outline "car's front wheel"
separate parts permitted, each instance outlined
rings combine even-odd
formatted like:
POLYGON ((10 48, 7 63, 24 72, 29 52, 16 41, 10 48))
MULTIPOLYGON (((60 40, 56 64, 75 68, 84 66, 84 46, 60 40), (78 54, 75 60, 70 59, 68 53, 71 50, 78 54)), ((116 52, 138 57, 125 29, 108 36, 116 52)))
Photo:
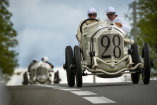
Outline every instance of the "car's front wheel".
POLYGON ((23 85, 28 85, 28 76, 26 71, 23 75, 23 85))
POLYGON ((75 46, 74 49, 74 55, 75 65, 76 71, 75 69, 76 75, 76 81, 77 87, 82 87, 82 71, 81 58, 80 47, 79 46, 75 46))
POLYGON ((65 53, 66 59, 66 65, 67 69, 66 67, 67 75, 67 80, 69 87, 73 87, 75 85, 75 81, 74 70, 72 70, 71 66, 72 66, 74 62, 73 59, 73 52, 71 46, 67 46, 66 49, 65 53))
POLYGON ((144 43, 143 46, 142 53, 142 57, 144 60, 144 68, 142 70, 142 75, 143 83, 145 84, 149 84, 150 78, 151 62, 150 57, 149 45, 146 43, 144 43))
MULTIPOLYGON (((135 43, 131 46, 132 51, 132 55, 131 53, 133 64, 134 62, 133 66, 137 66, 135 65, 141 62, 140 59, 139 50, 138 45, 139 44, 135 43)), ((135 71, 137 72, 135 73, 131 73, 131 78, 133 83, 136 84, 139 82, 140 76, 140 71, 139 73, 140 69, 139 66, 135 71)))

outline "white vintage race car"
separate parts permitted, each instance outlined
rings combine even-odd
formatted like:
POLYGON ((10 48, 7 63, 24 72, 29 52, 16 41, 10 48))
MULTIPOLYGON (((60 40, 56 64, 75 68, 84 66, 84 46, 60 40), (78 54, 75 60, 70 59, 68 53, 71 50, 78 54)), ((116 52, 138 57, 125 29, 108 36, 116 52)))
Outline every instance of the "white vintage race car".
POLYGON ((30 68, 30 72, 28 73, 29 72, 25 72, 23 75, 23 83, 24 85, 33 84, 38 84, 36 83, 45 84, 50 84, 52 82, 51 77, 51 72, 53 72, 53 71, 50 66, 50 65, 44 62, 36 62, 38 63, 34 63, 30 68))
POLYGON ((81 41, 79 46, 75 45, 74 50, 72 50, 71 46, 67 46, 65 50, 65 56, 66 60, 64 65, 64 69, 66 69, 67 73, 67 77, 68 85, 72 88, 75 84, 75 76, 76 78, 76 83, 77 87, 82 87, 82 76, 91 75, 93 75, 104 78, 110 78, 119 77, 127 73, 131 73, 132 82, 135 84, 139 83, 140 75, 142 72, 142 76, 144 84, 149 84, 150 78, 151 63, 149 49, 149 45, 146 43, 143 44, 142 52, 142 56, 140 58, 138 44, 133 41, 135 40, 127 39, 127 33, 123 29, 116 26, 115 24, 104 21, 100 21, 96 19, 87 19, 81 24, 80 31, 82 36, 81 41), (90 25, 83 27, 84 22, 89 21, 90 20, 97 21, 90 25), (85 71, 89 71, 91 73, 89 74, 85 73, 85 71), (128 45, 131 45, 131 48, 127 48, 128 45))

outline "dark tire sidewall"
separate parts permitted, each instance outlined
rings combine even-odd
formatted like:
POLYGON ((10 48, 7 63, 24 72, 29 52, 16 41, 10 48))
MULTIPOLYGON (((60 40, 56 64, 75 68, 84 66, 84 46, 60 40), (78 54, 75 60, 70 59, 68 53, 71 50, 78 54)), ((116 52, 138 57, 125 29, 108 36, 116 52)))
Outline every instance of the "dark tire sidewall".
MULTIPOLYGON (((138 45, 139 44, 135 43, 131 46, 132 51, 133 50, 132 54, 132 58, 134 65, 132 66, 137 66, 135 65, 141 62, 140 59, 139 50, 138 45)), ((139 69, 138 67, 135 71, 137 72, 135 73, 131 73, 131 78, 133 83, 136 84, 139 82, 140 76, 139 69)))
POLYGON ((144 43, 142 50, 142 57, 144 61, 144 67, 142 71, 142 77, 144 84, 149 84, 150 78, 150 72, 151 66, 150 65, 151 61, 150 63, 150 58, 149 45, 146 43, 144 43))
POLYGON ((75 81, 74 72, 70 67, 71 63, 72 65, 74 61, 73 60, 73 52, 71 46, 67 46, 66 49, 66 60, 67 70, 66 68, 67 74, 67 78, 68 84, 71 88, 72 87, 75 85, 75 81))
POLYGON ((28 76, 26 71, 23 75, 23 85, 28 85, 28 76))
POLYGON ((74 54, 75 66, 76 70, 75 71, 76 77, 76 81, 77 87, 82 87, 82 71, 81 58, 80 50, 79 46, 75 46, 74 49, 74 54))

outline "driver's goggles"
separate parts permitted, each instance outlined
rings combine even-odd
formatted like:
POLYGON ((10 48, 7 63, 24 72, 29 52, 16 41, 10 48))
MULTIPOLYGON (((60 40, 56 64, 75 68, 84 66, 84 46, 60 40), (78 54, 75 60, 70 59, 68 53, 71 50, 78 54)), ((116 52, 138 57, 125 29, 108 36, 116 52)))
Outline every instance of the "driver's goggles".
POLYGON ((91 16, 95 17, 98 15, 96 14, 88 14, 89 17, 93 17, 91 16))
POLYGON ((115 15, 114 11, 113 13, 107 13, 107 16, 114 16, 115 15))

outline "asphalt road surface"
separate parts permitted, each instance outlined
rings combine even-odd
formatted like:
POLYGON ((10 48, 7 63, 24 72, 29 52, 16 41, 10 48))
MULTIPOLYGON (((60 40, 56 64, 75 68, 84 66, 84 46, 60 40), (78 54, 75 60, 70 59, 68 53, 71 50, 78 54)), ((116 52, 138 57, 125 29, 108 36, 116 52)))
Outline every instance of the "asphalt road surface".
POLYGON ((144 85, 141 80, 138 84, 132 84, 131 82, 111 83, 88 84, 83 84, 82 88, 73 87, 71 88, 66 85, 68 84, 60 84, 42 85, 44 84, 37 85, 17 86, 9 86, 7 87, 10 94, 10 105, 157 105, 157 81, 150 81, 150 85, 144 85))

